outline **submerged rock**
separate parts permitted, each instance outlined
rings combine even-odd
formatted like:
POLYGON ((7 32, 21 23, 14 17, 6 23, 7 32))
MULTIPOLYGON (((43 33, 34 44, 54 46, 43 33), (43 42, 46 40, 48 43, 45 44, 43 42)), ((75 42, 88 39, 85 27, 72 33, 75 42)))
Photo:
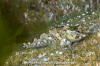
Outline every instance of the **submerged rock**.
POLYGON ((56 40, 55 37, 54 37, 50 34, 42 33, 44 34, 41 34, 40 38, 35 38, 33 42, 31 43, 29 44, 31 45, 25 44, 24 43, 24 48, 26 45, 26 48, 43 48, 49 46, 53 44, 56 44, 56 40))
POLYGON ((75 42, 80 40, 85 37, 86 37, 86 35, 75 31, 72 31, 68 30, 66 34, 67 39, 71 41, 71 42, 75 42))
POLYGON ((70 46, 72 44, 71 41, 70 41, 65 38, 63 38, 60 42, 60 46, 63 47, 70 46))
POLYGON ((61 26, 60 28, 60 26, 56 28, 49 30, 49 32, 48 33, 44 33, 40 35, 40 38, 35 38, 33 42, 29 44, 29 42, 27 45, 23 45, 28 47, 25 48, 42 48, 54 45, 56 45, 57 41, 58 42, 60 47, 70 47, 73 42, 75 42, 79 41, 85 37, 86 37, 86 35, 73 30, 71 30, 70 31, 69 26, 65 26, 67 25, 63 26, 65 25, 61 26))

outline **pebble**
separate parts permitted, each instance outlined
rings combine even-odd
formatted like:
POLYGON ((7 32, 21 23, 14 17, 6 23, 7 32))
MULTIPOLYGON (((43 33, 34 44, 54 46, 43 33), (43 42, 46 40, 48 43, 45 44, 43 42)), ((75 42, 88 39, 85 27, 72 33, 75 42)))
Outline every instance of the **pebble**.
POLYGON ((60 43, 60 46, 63 47, 71 45, 71 42, 65 39, 62 39, 60 43))

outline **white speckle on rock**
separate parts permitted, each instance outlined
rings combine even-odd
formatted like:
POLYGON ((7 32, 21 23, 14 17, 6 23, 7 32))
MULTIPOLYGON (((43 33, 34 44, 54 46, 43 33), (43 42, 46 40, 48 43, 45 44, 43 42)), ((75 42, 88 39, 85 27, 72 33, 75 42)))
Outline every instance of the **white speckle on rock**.
POLYGON ((44 57, 48 54, 45 53, 41 54, 37 57, 40 58, 44 57))
POLYGON ((71 42, 67 40, 66 43, 68 45, 72 44, 71 43, 71 42))
POLYGON ((85 18, 83 18, 79 21, 85 22, 85 18))
POLYGON ((60 55, 64 53, 63 52, 59 52, 60 55))
POLYGON ((27 54, 25 50, 24 52, 21 52, 22 55, 27 54))
POLYGON ((43 42, 47 43, 46 39, 45 41, 44 39, 43 42))
POLYGON ((67 22, 69 23, 71 21, 68 20, 67 22))
POLYGON ((47 62, 49 59, 48 58, 44 58, 43 61, 47 62))
POLYGON ((88 19, 91 19, 89 15, 88 19))
POLYGON ((67 61, 70 61, 70 59, 67 59, 67 61))
POLYGON ((69 26, 69 24, 66 24, 66 26, 69 26))
POLYGON ((95 14, 95 12, 92 12, 92 14, 95 14))
POLYGON ((29 59, 30 63, 31 62, 35 61, 35 58, 31 56, 29 59))
POLYGON ((68 33, 71 33, 71 31, 69 30, 65 31, 68 33))
POLYGON ((24 13, 24 17, 27 18, 28 18, 28 13, 24 13))
POLYGON ((84 14, 83 12, 82 16, 86 15, 84 14))
POLYGON ((25 61, 24 60, 23 64, 27 64, 29 62, 25 61))
POLYGON ((43 56, 41 53, 38 57, 38 58, 42 58, 43 56))
POLYGON ((59 33, 56 33, 56 37, 59 37, 59 33))
POLYGON ((75 26, 79 26, 79 24, 75 24, 75 26))
POLYGON ((85 12, 88 13, 88 11, 85 12))
POLYGON ((88 3, 85 7, 85 10, 86 12, 89 7, 89 5, 88 3))
POLYGON ((88 56, 90 56, 96 53, 94 52, 89 52, 85 55, 88 56))
POLYGON ((86 37, 86 35, 82 35, 82 37, 86 37))
POLYGON ((42 56, 46 56, 48 54, 44 53, 43 52, 42 56))
POLYGON ((52 19, 54 14, 51 12, 50 13, 49 21, 50 20, 52 19))
POLYGON ((60 43, 61 48, 62 47, 69 46, 71 45, 71 42, 65 38, 63 38, 60 43))
POLYGON ((65 39, 62 39, 60 43, 60 46, 64 46, 65 44, 65 39))
POLYGON ((52 40, 52 37, 48 37, 49 40, 52 40))
POLYGON ((50 55, 53 56, 55 54, 51 53, 50 55))
POLYGON ((79 18, 82 16, 77 16, 79 18))
POLYGON ((16 52, 16 55, 19 55, 19 52, 16 52))
POLYGON ((56 51, 56 54, 60 53, 58 52, 60 51, 56 51))
POLYGON ((36 43, 39 44, 40 44, 40 42, 36 43))

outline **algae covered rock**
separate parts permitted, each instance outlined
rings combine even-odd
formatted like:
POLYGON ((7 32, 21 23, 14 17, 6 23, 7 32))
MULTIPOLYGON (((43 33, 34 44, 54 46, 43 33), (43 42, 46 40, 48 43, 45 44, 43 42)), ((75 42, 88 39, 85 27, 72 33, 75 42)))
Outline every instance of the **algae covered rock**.
POLYGON ((67 30, 66 35, 67 39, 71 41, 71 42, 75 42, 80 40, 85 37, 86 37, 86 35, 75 31, 67 30))
POLYGON ((68 40, 65 38, 63 38, 60 42, 60 46, 63 47, 68 47, 66 46, 70 47, 72 43, 72 42, 68 40))
POLYGON ((56 44, 56 40, 55 37, 54 37, 50 34, 42 33, 44 34, 41 34, 40 38, 35 38, 33 42, 31 43, 29 44, 31 45, 27 45, 27 43, 23 46, 27 48, 43 48, 49 46, 53 44, 56 44), (29 47, 27 47, 27 46, 28 46, 29 47))

